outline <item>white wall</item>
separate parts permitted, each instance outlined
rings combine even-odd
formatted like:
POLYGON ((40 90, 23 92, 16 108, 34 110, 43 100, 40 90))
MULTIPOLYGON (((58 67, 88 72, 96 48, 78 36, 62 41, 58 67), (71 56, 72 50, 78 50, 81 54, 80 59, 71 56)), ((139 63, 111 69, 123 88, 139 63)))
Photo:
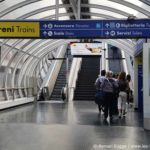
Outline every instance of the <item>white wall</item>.
POLYGON ((24 97, 26 98, 21 98, 13 100, 11 100, 0 102, 0 110, 12 107, 21 105, 26 104, 32 102, 34 102, 34 97, 28 97, 30 98, 24 97))
POLYGON ((150 43, 146 43, 144 44, 143 55, 143 67, 144 65, 143 70, 143 88, 144 104, 143 102, 144 108, 144 128, 148 130, 150 130, 150 43))

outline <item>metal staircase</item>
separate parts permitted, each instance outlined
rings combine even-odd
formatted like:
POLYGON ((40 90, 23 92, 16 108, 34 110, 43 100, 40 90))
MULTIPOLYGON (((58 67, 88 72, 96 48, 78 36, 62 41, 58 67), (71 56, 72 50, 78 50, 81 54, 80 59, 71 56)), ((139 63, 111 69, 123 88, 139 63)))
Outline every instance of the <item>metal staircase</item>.
POLYGON ((95 92, 95 87, 94 85, 95 81, 99 74, 100 66, 100 58, 98 57, 90 57, 88 58, 83 58, 82 61, 81 69, 79 73, 78 78, 77 84, 74 96, 74 100, 79 101, 79 100, 82 101, 94 101, 94 97, 96 90, 95 92))
MULTIPOLYGON (((66 85, 66 60, 63 60, 60 70, 60 71, 57 78, 53 91, 51 95, 50 100, 61 101, 62 100, 61 96, 61 92, 62 88, 66 85)), ((70 72, 70 68, 72 63, 72 59, 73 59, 70 53, 68 54, 69 62, 69 67, 68 68, 70 72)))

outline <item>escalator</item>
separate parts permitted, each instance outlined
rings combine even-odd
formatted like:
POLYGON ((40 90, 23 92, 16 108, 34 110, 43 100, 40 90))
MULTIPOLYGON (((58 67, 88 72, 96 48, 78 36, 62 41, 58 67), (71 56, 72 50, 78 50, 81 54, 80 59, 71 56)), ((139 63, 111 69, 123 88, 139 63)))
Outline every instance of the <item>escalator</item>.
MULTIPOLYGON (((50 100, 59 101, 63 100, 62 99, 61 96, 61 92, 62 88, 66 85, 66 60, 63 60, 59 73, 57 77, 57 78, 53 91, 51 95, 50 100)), ((68 68, 70 72, 70 68, 72 63, 72 59, 73 59, 69 51, 68 55, 69 61, 68 68)))
POLYGON ((83 58, 82 61, 81 69, 79 73, 76 87, 74 95, 74 100, 77 101, 94 101, 94 97, 96 90, 95 92, 95 87, 94 85, 95 81, 99 74, 100 66, 100 58, 98 57, 88 57, 90 58, 86 57, 88 58, 83 58))

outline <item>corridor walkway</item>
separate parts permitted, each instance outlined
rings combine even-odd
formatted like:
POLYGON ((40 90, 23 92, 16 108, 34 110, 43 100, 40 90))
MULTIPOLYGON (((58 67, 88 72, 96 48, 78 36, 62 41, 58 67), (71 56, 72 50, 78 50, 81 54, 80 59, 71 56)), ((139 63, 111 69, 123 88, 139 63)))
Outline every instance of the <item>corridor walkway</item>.
POLYGON ((93 102, 70 102, 69 104, 57 103, 51 103, 49 101, 45 102, 40 102, 33 104, 29 104, 25 106, 21 106, 18 108, 14 108, 6 110, 0 112, 0 150, 91 150, 124 149, 133 149, 138 150, 145 149, 150 150, 150 132, 146 131, 142 128, 143 122, 142 115, 130 109, 127 115, 126 119, 120 119, 122 120, 115 119, 113 124, 103 122, 103 116, 99 116, 96 106, 93 102))

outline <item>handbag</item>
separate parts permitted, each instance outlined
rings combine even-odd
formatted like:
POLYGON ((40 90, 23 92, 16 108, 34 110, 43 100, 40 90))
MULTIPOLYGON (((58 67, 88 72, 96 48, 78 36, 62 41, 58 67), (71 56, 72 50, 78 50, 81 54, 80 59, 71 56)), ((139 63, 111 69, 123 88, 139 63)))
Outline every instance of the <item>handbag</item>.
POLYGON ((98 90, 95 95, 95 103, 99 105, 102 104, 103 104, 105 94, 103 93, 106 93, 101 90, 98 90))

